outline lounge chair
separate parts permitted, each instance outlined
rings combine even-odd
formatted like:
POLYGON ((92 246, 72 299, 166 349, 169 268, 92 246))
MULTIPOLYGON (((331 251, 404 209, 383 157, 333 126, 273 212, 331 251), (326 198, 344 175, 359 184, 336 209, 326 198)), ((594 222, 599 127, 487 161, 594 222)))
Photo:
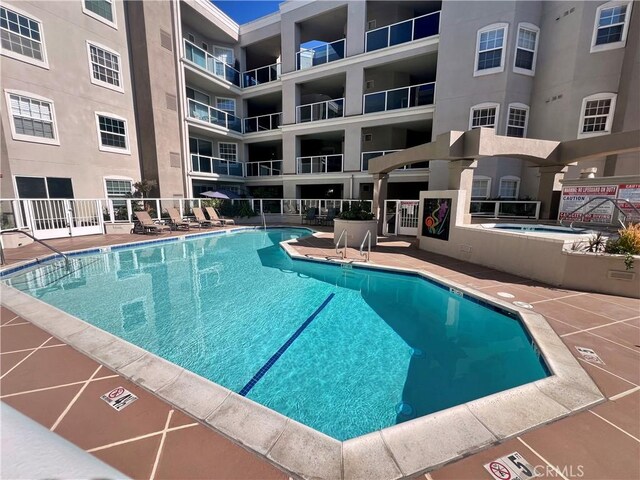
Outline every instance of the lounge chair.
POLYGON ((195 227, 199 228, 201 227, 200 223, 192 221, 188 219, 184 219, 180 216, 179 211, 175 208, 167 208, 166 210, 170 217, 170 222, 171 226, 177 230, 179 229, 183 229, 188 231, 191 227, 195 227))
POLYGON ((336 216, 337 212, 337 209, 333 208, 329 208, 327 211, 327 215, 322 220, 323 225, 332 225, 336 216))
POLYGON ((219 217, 216 210, 212 207, 205 207, 205 210, 208 215, 210 220, 222 222, 222 225, 235 225, 235 221, 231 219, 223 218, 219 217))
POLYGON ((134 213, 139 223, 142 228, 143 233, 160 233, 164 231, 170 231, 170 227, 166 225, 160 224, 155 222, 146 211, 136 211, 134 213))
POLYGON ((192 210, 195 217, 196 221, 201 227, 208 226, 222 226, 222 223, 220 221, 210 220, 206 218, 201 208, 195 206, 192 210))
POLYGON ((317 211, 315 207, 312 207, 307 210, 306 214, 302 219, 302 224, 306 223, 305 222, 305 221, 309 223, 310 224, 314 223, 314 225, 317 221, 317 211))

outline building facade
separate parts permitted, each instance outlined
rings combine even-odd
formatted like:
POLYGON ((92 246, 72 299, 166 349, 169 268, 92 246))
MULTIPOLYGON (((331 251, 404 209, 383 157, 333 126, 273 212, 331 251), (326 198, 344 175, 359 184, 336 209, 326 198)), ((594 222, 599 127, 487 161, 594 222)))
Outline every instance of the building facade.
MULTIPOLYGON (((369 158, 427 143, 443 132, 481 127, 497 129, 497 134, 554 140, 568 140, 640 128, 639 70, 640 6, 631 1, 602 2, 311 1, 286 1, 278 12, 239 26, 207 0, 140 2, 112 0, 78 0, 74 2, 2 2, 2 82, 4 105, 2 117, 2 198, 29 197, 59 192, 81 198, 117 195, 138 179, 155 180, 157 197, 195 197, 206 190, 224 189, 269 198, 372 198, 373 180, 366 168, 369 158)), ((474 176, 473 197, 507 199, 536 198, 539 170, 521 159, 491 158, 481 160, 474 176)), ((390 174, 388 199, 416 199, 420 190, 446 188, 447 161, 414 164, 390 174)), ((597 176, 640 174, 638 154, 598 159, 558 172, 557 178, 578 176, 581 168, 597 167, 597 176)))

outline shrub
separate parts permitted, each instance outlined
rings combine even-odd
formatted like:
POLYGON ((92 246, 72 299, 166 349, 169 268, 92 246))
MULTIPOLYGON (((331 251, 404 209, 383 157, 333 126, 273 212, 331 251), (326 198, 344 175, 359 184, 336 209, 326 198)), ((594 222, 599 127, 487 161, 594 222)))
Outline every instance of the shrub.
POLYGON ((352 202, 350 208, 344 209, 338 216, 339 219, 346 220, 359 220, 363 221, 368 220, 372 220, 375 216, 368 210, 369 204, 365 202, 352 202))
POLYGON ((640 224, 630 224, 618 231, 618 237, 614 239, 610 239, 607 243, 605 248, 605 252, 615 254, 624 254, 625 258, 624 262, 627 270, 632 269, 634 261, 633 255, 640 255, 640 224))

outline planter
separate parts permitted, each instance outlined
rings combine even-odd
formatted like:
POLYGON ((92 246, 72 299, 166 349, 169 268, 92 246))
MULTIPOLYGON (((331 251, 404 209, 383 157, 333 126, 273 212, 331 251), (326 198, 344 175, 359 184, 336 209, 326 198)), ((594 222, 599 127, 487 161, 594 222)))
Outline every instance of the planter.
MULTIPOLYGON (((343 220, 336 218, 334 221, 334 244, 337 242, 343 230, 346 230, 347 243, 349 247, 355 248, 359 248, 366 235, 367 231, 371 231, 371 246, 374 247, 377 243, 377 220, 343 220)), ((342 245, 344 245, 344 236, 343 238, 342 245)))
POLYGON ((131 233, 134 227, 134 223, 123 222, 125 223, 104 223, 105 230, 105 234, 127 234, 131 233))

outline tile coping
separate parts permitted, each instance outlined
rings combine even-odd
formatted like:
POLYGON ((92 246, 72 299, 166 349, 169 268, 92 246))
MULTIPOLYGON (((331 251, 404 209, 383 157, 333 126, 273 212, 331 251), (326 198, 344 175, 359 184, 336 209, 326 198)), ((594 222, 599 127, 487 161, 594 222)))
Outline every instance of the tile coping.
MULTIPOLYGON (((292 259, 333 264, 351 264, 355 267, 414 275, 436 284, 461 291, 467 298, 493 305, 519 319, 532 338, 552 373, 549 377, 341 442, 208 380, 5 284, 0 282, 1 304, 98 362, 103 364, 212 428, 219 433, 271 462, 295 477, 306 478, 349 479, 376 476, 394 479, 422 474, 535 428, 603 402, 605 398, 559 337, 540 314, 518 308, 504 301, 431 273, 413 269, 390 267, 378 264, 354 265, 352 260, 329 260, 301 255, 293 246, 298 240, 292 239, 279 244, 292 259)), ((109 251, 156 243, 182 241, 186 238, 234 233, 259 227, 241 227, 234 229, 74 251, 75 255, 109 251)), ((51 255, 3 270, 4 276, 60 256, 51 255)))

